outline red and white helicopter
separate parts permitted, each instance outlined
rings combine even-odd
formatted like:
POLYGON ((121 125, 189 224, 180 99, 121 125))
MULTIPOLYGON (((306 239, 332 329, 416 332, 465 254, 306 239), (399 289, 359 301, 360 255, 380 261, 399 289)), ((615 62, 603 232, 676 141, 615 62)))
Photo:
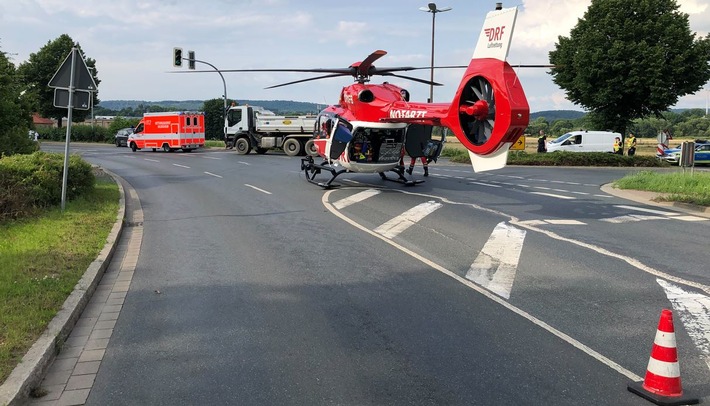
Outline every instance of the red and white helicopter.
POLYGON ((404 149, 411 156, 422 155, 422 147, 431 136, 432 125, 447 127, 469 151, 473 169, 477 172, 505 167, 509 148, 523 133, 529 122, 529 106, 518 77, 506 60, 517 15, 517 7, 503 9, 499 3, 495 10, 488 13, 471 60, 466 69, 452 103, 419 103, 409 101, 409 91, 389 83, 369 84, 371 76, 391 76, 431 84, 426 80, 400 75, 395 72, 425 69, 411 67, 377 68, 372 64, 387 53, 377 50, 363 60, 343 69, 264 69, 224 70, 221 72, 318 72, 326 75, 276 85, 272 88, 321 79, 343 76, 353 76, 356 82, 342 89, 338 104, 327 107, 318 115, 313 137, 306 145, 308 156, 302 159, 301 166, 309 182, 328 188, 336 186, 331 183, 343 172, 378 173, 386 180, 386 172, 393 171, 399 176, 395 180, 408 185, 420 182, 406 179, 400 159, 404 149), (325 182, 316 182, 315 177, 323 171, 330 173, 332 177, 325 182), (323 158, 321 163, 315 163, 314 156, 323 158))

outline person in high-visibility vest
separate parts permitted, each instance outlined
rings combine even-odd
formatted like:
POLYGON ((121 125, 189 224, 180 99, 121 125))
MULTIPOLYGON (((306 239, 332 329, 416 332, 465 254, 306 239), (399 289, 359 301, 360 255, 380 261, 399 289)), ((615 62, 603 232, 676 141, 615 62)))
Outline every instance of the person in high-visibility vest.
POLYGON ((627 151, 628 156, 633 156, 635 153, 637 141, 636 142, 636 137, 631 133, 630 132, 628 137, 626 141, 627 151))
POLYGON ((615 141, 613 146, 613 150, 614 154, 623 154, 622 145, 621 139, 619 137, 615 137, 615 141))

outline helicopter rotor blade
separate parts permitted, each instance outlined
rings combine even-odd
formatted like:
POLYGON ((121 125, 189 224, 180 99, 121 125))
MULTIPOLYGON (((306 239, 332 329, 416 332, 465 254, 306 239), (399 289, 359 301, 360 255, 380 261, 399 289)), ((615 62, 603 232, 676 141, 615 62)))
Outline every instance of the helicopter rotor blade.
POLYGON ((361 76, 365 76, 370 75, 370 69, 375 61, 383 56, 387 54, 387 52, 383 50, 377 50, 372 53, 366 58, 362 61, 356 64, 351 65, 351 67, 357 67, 357 75, 361 76))
POLYGON ((350 76, 350 74, 348 73, 336 73, 334 74, 326 75, 299 80, 280 84, 267 87, 264 89, 269 89, 276 88, 293 84, 311 81, 329 78, 336 77, 346 76, 350 76))
POLYGON ((384 76, 391 76, 409 80, 424 84, 437 86, 441 86, 443 85, 439 83, 413 77, 395 74, 393 73, 381 73, 379 72, 375 74, 377 75, 384 76))

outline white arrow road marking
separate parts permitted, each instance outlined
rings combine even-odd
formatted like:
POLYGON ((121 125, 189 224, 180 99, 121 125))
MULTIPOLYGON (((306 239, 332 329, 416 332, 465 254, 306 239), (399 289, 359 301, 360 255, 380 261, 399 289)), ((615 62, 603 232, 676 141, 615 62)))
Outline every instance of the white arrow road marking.
POLYGON ((661 279, 657 279, 657 283, 662 286, 665 291, 667 297, 672 304, 674 310, 680 317, 686 330, 694 343, 703 355, 709 369, 710 367, 710 297, 697 293, 689 292, 678 286, 661 279))
POLYGON ((509 300, 518 263, 522 249, 526 231, 501 222, 496 226, 491 235, 467 273, 466 278, 509 300))
POLYGON ((374 232, 378 233, 387 238, 393 238, 442 206, 442 204, 434 201, 430 201, 418 205, 395 217, 376 228, 374 232))
POLYGON ((380 191, 375 189, 370 189, 363 191, 356 194, 340 200, 332 204, 338 209, 341 209, 348 206, 365 200, 366 199, 376 195, 380 193, 380 191))

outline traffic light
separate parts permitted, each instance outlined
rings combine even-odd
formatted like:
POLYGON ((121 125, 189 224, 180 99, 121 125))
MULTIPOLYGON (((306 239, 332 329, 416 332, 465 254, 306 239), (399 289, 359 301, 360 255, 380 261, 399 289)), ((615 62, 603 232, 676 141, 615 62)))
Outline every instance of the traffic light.
POLYGON ((182 65, 182 48, 179 48, 175 47, 174 50, 174 63, 173 63, 175 67, 181 67, 182 65))
POLYGON ((193 51, 188 51, 188 68, 194 70, 195 68, 195 52, 193 51))

